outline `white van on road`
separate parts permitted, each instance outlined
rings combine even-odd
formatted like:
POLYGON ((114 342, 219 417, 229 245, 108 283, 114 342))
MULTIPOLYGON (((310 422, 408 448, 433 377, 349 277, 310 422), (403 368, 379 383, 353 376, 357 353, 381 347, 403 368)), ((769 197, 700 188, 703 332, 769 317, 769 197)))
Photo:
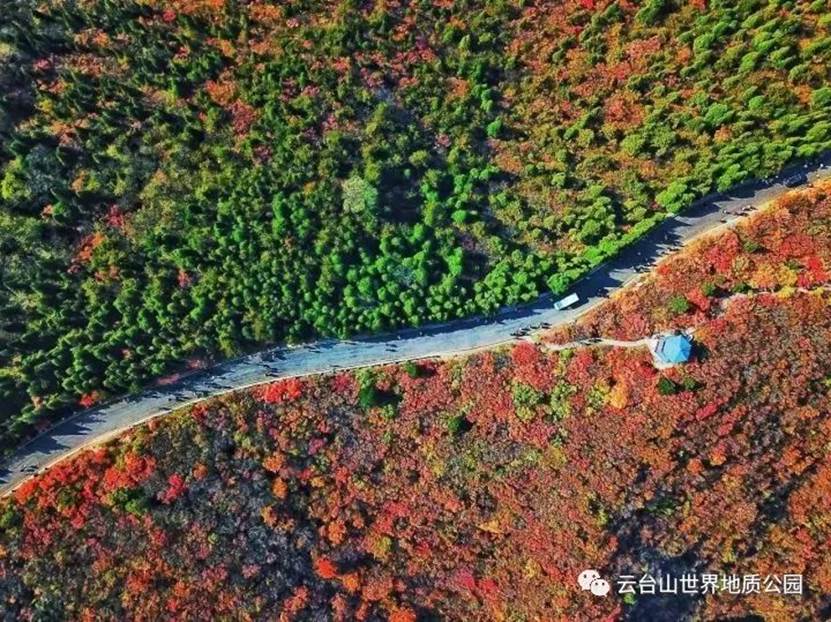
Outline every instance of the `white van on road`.
POLYGON ((579 296, 575 293, 573 293, 554 303, 554 309, 561 310, 571 306, 579 301, 579 296))

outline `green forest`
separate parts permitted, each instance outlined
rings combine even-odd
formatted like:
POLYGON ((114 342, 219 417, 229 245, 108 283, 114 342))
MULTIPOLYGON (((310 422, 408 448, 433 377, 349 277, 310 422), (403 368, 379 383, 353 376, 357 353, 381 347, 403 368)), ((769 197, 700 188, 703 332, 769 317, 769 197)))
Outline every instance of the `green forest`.
POLYGON ((566 289, 570 283, 664 218, 709 192, 775 173, 788 162, 816 157, 831 148, 831 10, 827 1, 743 0, 444 0, 440 1, 16 0, 0 14, 0 449, 7 451, 36 430, 70 411, 143 386, 196 360, 229 357, 261 344, 379 331, 484 313, 566 289))

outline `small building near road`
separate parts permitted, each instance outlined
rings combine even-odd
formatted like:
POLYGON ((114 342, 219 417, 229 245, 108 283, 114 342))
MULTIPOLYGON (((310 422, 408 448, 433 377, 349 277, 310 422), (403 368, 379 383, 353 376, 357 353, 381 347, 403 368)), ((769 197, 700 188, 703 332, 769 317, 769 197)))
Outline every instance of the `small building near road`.
POLYGON ((653 354, 657 362, 664 366, 671 366, 687 362, 691 356, 692 350, 692 340, 688 335, 682 334, 674 334, 659 337, 653 349, 653 354))

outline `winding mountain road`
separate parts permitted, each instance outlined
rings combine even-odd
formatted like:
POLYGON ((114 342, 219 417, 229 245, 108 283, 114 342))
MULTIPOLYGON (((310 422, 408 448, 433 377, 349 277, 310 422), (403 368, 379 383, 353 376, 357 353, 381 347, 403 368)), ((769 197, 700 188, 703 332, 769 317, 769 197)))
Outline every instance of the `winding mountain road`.
POLYGON ((700 235, 731 224, 748 209, 770 201, 789 190, 780 182, 796 172, 805 173, 810 183, 831 176, 831 157, 830 153, 823 161, 809 168, 790 168, 769 183, 755 182, 742 185, 728 195, 720 194, 702 199, 681 214, 668 217, 638 241, 580 280, 570 291, 579 294, 580 302, 572 308, 555 310, 553 296, 547 295, 526 306, 505 309, 493 317, 462 320, 363 339, 341 341, 327 340, 296 347, 279 347, 226 362, 182 379, 174 384, 149 390, 137 396, 127 397, 79 413, 55 426, 21 447, 0 469, 0 495, 6 494, 35 473, 87 446, 107 440, 132 427, 160 415, 214 396, 279 379, 410 360, 453 355, 515 341, 516 331, 532 329, 544 323, 555 326, 567 323, 604 301, 610 294, 638 276, 662 256, 700 235))

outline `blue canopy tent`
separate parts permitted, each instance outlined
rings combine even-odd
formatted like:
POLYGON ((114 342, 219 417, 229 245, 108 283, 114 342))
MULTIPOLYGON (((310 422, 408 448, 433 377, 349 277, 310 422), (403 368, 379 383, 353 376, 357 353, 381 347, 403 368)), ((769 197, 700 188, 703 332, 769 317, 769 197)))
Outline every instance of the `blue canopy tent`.
POLYGON ((685 335, 678 334, 662 337, 659 341, 656 348, 656 354, 660 361, 666 364, 677 364, 686 362, 689 360, 692 350, 692 343, 689 337, 685 335))

